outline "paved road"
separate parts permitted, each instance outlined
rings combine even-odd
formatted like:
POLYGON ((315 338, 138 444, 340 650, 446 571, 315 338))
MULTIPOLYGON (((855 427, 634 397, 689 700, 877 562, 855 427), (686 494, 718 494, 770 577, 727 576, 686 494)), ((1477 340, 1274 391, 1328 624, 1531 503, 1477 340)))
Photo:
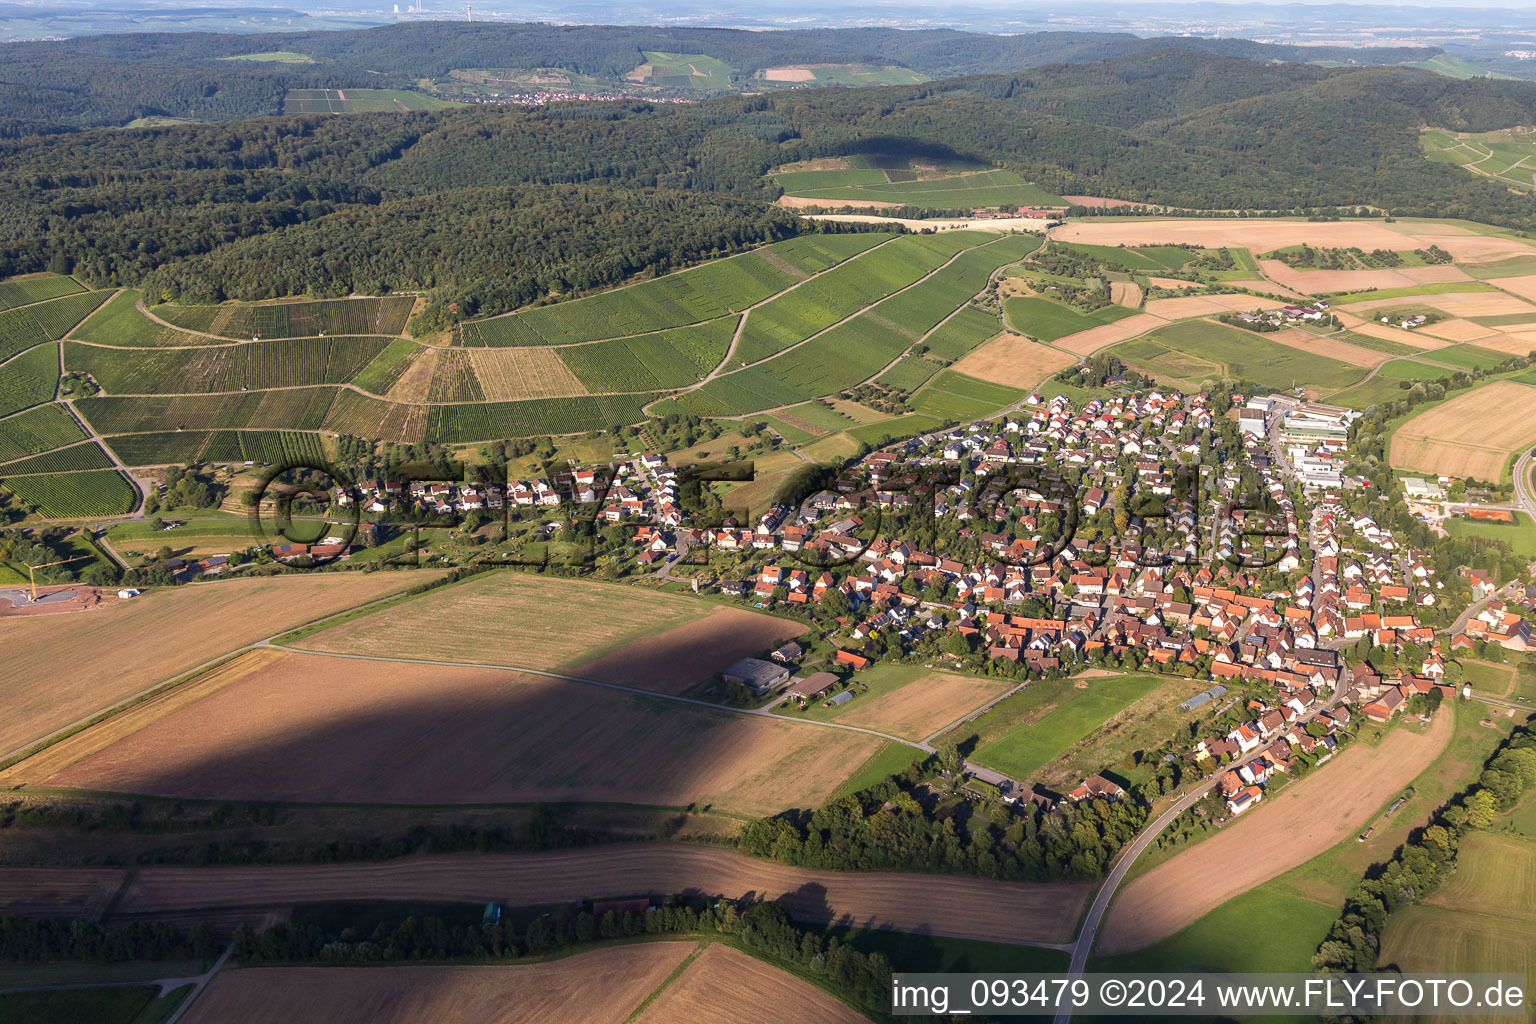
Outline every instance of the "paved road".
MULTIPOLYGON (((1099 928, 1117 888, 1124 880, 1134 862, 1177 817, 1204 797, 1217 783, 1225 770, 1236 769, 1262 756, 1267 744, 1198 783, 1144 828, 1122 852, 1110 874, 1096 894, 1073 946, 1069 974, 1083 974, 1099 928)), ((1337 705, 1343 697, 1342 689, 1306 715, 1297 720, 1297 724, 1305 724, 1321 712, 1337 705)), ((1058 1024, 1064 1024, 1072 1018, 1072 1007, 1066 1007, 1059 1011, 1055 1019, 1058 1024)))
POLYGON ((155 985, 158 989, 157 996, 162 997, 170 992, 187 985, 195 987, 182 1001, 174 1013, 167 1019, 166 1024, 173 1024, 181 1018, 192 1003, 232 955, 233 946, 231 942, 214 962, 208 971, 196 976, 125 981, 104 982, 81 984, 65 984, 4 989, 5 994, 26 992, 107 988, 118 988, 127 985, 155 985))

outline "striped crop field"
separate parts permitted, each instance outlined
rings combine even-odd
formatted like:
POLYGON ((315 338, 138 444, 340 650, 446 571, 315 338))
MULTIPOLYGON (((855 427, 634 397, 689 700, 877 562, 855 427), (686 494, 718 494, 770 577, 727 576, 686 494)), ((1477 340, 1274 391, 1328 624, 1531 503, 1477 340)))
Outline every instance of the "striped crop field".
POLYGON ((120 472, 113 470, 0 478, 0 485, 45 518, 79 518, 122 515, 132 510, 138 501, 135 492, 120 472))
POLYGON ((466 322, 461 331, 464 346, 547 345, 610 339, 689 325, 737 312, 886 240, 888 235, 867 233, 799 238, 610 291, 485 320, 466 322))

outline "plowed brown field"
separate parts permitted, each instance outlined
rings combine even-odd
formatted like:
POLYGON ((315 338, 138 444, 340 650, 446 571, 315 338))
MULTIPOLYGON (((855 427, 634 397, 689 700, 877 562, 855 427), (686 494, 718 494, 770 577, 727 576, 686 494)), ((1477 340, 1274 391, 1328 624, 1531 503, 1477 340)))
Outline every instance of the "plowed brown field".
POLYGON ((622 691, 500 669, 417 665, 290 654, 64 768, 45 781, 51 786, 191 798, 361 803, 430 804, 557 802, 607 802, 678 807, 693 803, 753 816, 820 804, 885 742, 869 734, 657 700, 622 691))
POLYGON ((1213 836, 1134 879, 1116 896, 1100 934, 1096 951, 1108 955, 1138 949, 1175 934, 1230 899, 1311 859, 1343 840, 1431 764, 1447 746, 1454 731, 1454 717, 1448 709, 1437 715, 1425 735, 1410 725, 1399 725, 1375 748, 1358 742, 1337 756, 1331 764, 1292 784, 1213 836))
POLYGON ((664 693, 679 694, 744 657, 760 655, 806 632, 803 624, 735 608, 720 608, 693 622, 626 644, 623 649, 575 667, 573 674, 664 693))
POLYGON ((438 573, 323 574, 229 581, 149 591, 135 600, 114 602, 80 613, 7 618, 0 665, 0 755, 239 647, 328 615, 404 590, 439 574, 438 573))
POLYGON ((407 858, 377 863, 236 867, 142 867, 116 907, 119 913, 145 915, 224 905, 260 907, 333 900, 411 899, 480 902, 493 900, 509 907, 612 896, 685 893, 738 897, 749 893, 783 903, 792 915, 811 921, 839 920, 858 927, 884 927, 1019 942, 1061 943, 1070 941, 1090 886, 1078 883, 1014 883, 953 876, 815 871, 750 858, 729 850, 681 844, 646 843, 531 854, 473 854, 407 858))
POLYGON ((691 941, 634 944, 594 950, 551 962, 503 966, 403 966, 356 968, 261 968, 221 972, 182 1018, 190 1024, 292 1024, 303 1020, 333 1024, 418 1024, 422 1022, 474 1022, 486 1024, 620 1024, 698 947, 691 941))
POLYGON ((717 943, 711 945, 660 993, 637 1020, 637 1024, 762 1024, 766 1017, 776 1024, 867 1024, 867 1018, 820 989, 729 946, 717 943))

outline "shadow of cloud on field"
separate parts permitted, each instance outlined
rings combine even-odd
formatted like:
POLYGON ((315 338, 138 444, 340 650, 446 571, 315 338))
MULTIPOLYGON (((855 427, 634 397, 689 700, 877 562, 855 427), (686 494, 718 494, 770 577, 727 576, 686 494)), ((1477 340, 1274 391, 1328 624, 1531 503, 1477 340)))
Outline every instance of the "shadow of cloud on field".
POLYGON ((750 816, 819 802, 879 746, 877 737, 750 716, 603 687, 503 670, 417 665, 291 653, 53 775, 47 786, 171 797, 281 802, 431 805, 555 802, 610 802, 678 808, 706 804, 750 816))

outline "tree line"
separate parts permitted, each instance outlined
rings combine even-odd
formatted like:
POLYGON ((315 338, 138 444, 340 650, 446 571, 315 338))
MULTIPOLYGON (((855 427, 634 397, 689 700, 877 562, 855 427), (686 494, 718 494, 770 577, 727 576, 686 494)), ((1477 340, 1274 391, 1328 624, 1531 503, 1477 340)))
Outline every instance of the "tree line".
MULTIPOLYGON (((756 855, 797 866, 840 871, 910 871, 959 874, 1020 881, 1094 880, 1102 876, 1114 854, 1137 833, 1146 820, 1146 804, 1138 797, 1065 802, 1049 813, 1032 804, 1021 807, 1003 823, 981 813, 966 814, 964 804, 936 801, 918 788, 936 778, 942 763, 932 756, 863 791, 833 800, 811 813, 790 812, 749 822, 741 833, 739 848, 756 855)), ((958 775, 961 761, 956 755, 948 766, 958 775)))
POLYGON ((1313 958, 1313 967, 1321 971, 1371 973, 1377 970, 1381 938, 1390 915, 1432 893, 1455 869, 1458 846, 1472 831, 1489 826, 1496 816, 1514 807, 1528 791, 1536 787, 1536 736, 1527 725, 1514 732, 1486 763, 1479 779, 1438 812, 1430 825, 1411 839, 1379 874, 1365 879, 1357 886, 1313 958))

